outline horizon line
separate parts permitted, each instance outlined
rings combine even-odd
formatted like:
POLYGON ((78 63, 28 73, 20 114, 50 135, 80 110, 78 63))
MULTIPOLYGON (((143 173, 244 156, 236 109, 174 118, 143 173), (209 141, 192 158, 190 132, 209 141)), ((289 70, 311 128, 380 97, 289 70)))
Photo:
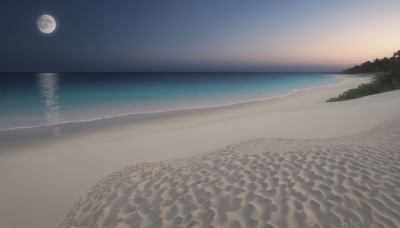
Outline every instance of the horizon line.
POLYGON ((342 71, 0 71, 0 74, 9 73, 345 73, 342 71))

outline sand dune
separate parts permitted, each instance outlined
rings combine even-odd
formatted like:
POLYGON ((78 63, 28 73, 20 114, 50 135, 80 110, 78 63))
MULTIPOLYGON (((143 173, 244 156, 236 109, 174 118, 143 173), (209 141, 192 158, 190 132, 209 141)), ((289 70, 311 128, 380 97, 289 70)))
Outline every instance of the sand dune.
POLYGON ((61 226, 66 227, 240 227, 400 227, 400 119, 395 119, 368 131, 345 137, 318 139, 298 139, 264 138, 243 142, 218 149, 214 152, 198 155, 191 158, 133 165, 103 179, 82 197, 71 211, 61 226))

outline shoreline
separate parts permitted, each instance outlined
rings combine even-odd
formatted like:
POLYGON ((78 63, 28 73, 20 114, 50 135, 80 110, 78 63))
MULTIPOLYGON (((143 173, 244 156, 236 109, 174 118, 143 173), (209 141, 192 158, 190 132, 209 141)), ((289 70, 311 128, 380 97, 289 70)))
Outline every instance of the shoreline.
POLYGON ((370 129, 384 122, 400 115, 400 106, 399 91, 395 91, 337 103, 325 103, 326 99, 369 80, 356 77, 347 79, 345 83, 329 87, 305 90, 284 98, 238 105, 230 107, 159 116, 130 123, 125 120, 118 123, 109 122, 103 126, 95 126, 91 129, 79 129, 70 134, 61 131, 61 135, 5 147, 0 154, 0 181, 4 184, 0 193, 0 226, 11 227, 53 227, 58 226, 79 197, 102 178, 116 171, 133 164, 162 161, 187 157, 213 151, 218 148, 255 138, 291 138, 295 139, 326 138, 350 135, 370 129))
POLYGON ((279 100, 287 97, 294 96, 298 93, 309 90, 328 88, 332 86, 337 86, 345 83, 346 78, 357 78, 361 77, 368 80, 373 77, 369 75, 358 76, 360 75, 339 75, 333 75, 341 81, 329 84, 328 84, 295 89, 285 94, 266 98, 246 101, 223 105, 204 107, 186 108, 146 113, 132 113, 95 119, 76 121, 63 122, 55 124, 47 125, 35 126, 19 127, 7 129, 0 129, 0 146, 8 146, 17 143, 22 139, 26 142, 50 138, 53 136, 68 135, 87 130, 97 130, 100 128, 139 121, 147 121, 153 119, 179 115, 188 115, 199 112, 218 111, 225 109, 237 108, 248 105, 255 105, 279 100))
MULTIPOLYGON (((0 132, 17 131, 28 129, 42 128, 51 127, 56 127, 69 124, 76 124, 88 122, 98 121, 102 121, 115 118, 120 118, 122 117, 127 118, 135 116, 146 115, 151 115, 167 113, 174 112, 178 112, 193 111, 205 109, 221 108, 233 106, 243 104, 255 102, 259 102, 282 98, 292 95, 300 91, 304 90, 330 86, 338 85, 343 83, 346 77, 348 78, 353 76, 336 74, 331 76, 337 78, 338 78, 339 82, 325 84, 295 89, 291 89, 287 92, 283 94, 270 96, 264 98, 247 100, 218 105, 203 106, 195 107, 186 107, 169 110, 156 111, 152 112, 134 113, 128 113, 119 115, 102 117, 89 119, 65 121, 63 122, 44 125, 30 126, 23 126, 7 128, 0 128, 0 132)), ((370 77, 366 75, 362 77, 370 77)))

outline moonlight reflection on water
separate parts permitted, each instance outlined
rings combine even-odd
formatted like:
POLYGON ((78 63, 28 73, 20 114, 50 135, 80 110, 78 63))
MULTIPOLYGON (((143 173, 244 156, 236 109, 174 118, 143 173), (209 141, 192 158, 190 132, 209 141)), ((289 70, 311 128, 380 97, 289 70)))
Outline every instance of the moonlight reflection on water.
MULTIPOLYGON (((60 111, 59 98, 57 91, 58 87, 59 75, 55 73, 40 73, 37 75, 38 83, 38 87, 41 93, 42 102, 45 106, 45 114, 46 124, 50 125, 59 123, 61 119, 60 111)), ((55 126, 54 131, 54 135, 60 135, 59 128, 55 126)))

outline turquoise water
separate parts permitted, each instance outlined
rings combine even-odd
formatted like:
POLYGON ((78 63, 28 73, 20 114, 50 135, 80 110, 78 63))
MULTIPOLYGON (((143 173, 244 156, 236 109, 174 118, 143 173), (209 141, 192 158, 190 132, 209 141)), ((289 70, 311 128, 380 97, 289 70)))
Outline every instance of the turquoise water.
POLYGON ((181 109, 187 109, 222 106, 287 95, 299 89, 335 83, 339 82, 340 78, 334 75, 311 73, 61 73, 41 73, 37 74, 29 73, 8 74, 4 73, 0 75, 0 88, 1 92, 0 103, 0 129, 10 129, 50 125, 68 122, 78 122, 132 114, 162 112, 181 109))

